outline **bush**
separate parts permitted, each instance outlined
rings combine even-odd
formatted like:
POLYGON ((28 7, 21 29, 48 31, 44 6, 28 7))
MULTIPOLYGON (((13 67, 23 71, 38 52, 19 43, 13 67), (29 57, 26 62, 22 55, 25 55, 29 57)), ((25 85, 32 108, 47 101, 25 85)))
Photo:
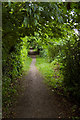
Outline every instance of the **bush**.
POLYGON ((63 66, 64 66, 62 70, 63 71, 64 79, 64 83, 63 81, 65 88, 66 86, 66 91, 69 91, 71 96, 75 96, 77 100, 78 99, 79 101, 80 97, 80 93, 79 95, 80 91, 80 85, 79 87, 80 83, 80 59, 79 61, 80 55, 80 48, 79 50, 80 41, 78 40, 77 42, 75 39, 75 43, 71 44, 73 43, 68 42, 66 45, 65 49, 64 50, 64 54, 65 56, 63 60, 62 59, 63 66))

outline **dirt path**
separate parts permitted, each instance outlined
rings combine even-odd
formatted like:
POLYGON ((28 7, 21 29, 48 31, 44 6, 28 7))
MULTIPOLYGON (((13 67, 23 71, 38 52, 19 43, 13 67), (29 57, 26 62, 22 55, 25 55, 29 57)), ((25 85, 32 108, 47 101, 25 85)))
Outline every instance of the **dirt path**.
POLYGON ((16 113, 15 117, 18 118, 60 118, 60 117, 64 118, 68 116, 69 118, 69 112, 68 114, 67 108, 63 103, 63 99, 56 95, 51 92, 43 82, 43 79, 36 67, 35 64, 36 60, 35 55, 32 60, 32 62, 30 66, 30 71, 29 69, 28 75, 24 76, 23 81, 23 87, 25 88, 22 96, 21 94, 17 104, 16 109, 16 113))

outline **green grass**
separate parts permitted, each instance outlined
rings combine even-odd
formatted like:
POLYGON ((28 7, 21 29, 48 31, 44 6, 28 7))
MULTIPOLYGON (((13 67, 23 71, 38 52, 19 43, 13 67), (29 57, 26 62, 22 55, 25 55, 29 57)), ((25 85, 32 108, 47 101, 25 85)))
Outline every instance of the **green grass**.
POLYGON ((23 62, 23 71, 25 75, 28 70, 29 70, 32 59, 33 58, 27 57, 23 62))
POLYGON ((48 84, 50 86, 56 88, 56 87, 60 87, 62 84, 62 77, 64 77, 60 74, 59 67, 59 63, 58 65, 56 59, 55 61, 51 63, 47 62, 47 60, 43 58, 37 57, 36 60, 36 65, 39 71, 40 71, 44 78, 44 82, 48 84))

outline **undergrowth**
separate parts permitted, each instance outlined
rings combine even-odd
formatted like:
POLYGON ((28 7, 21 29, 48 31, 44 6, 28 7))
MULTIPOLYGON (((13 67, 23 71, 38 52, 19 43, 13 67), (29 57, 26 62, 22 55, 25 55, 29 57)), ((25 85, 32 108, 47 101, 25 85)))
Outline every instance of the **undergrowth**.
MULTIPOLYGON (((32 59, 31 58, 26 56, 26 58, 22 63, 22 70, 19 72, 21 72, 19 76, 15 77, 17 76, 14 77, 12 80, 8 75, 3 76, 3 93, 2 91, 3 95, 3 103, 2 108, 3 106, 2 110, 3 108, 3 117, 6 118, 4 117, 9 118, 11 118, 9 117, 14 115, 13 111, 13 107, 16 103, 16 97, 20 94, 18 92, 22 89, 20 83, 22 76, 23 75, 25 75, 29 69, 31 62, 32 59)), ((16 65, 15 68, 16 71, 14 71, 15 73, 15 75, 17 74, 16 65)), ((13 71, 12 72, 11 74, 13 74, 13 71)))

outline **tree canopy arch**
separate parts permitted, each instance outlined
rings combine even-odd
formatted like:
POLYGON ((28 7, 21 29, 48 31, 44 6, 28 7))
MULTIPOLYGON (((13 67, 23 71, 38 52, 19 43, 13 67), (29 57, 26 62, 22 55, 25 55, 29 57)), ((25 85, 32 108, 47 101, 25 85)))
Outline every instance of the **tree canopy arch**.
POLYGON ((12 103, 9 103, 8 99, 12 99, 12 93, 15 93, 15 88, 16 78, 18 78, 22 73, 23 64, 24 64, 27 54, 28 56, 28 51, 30 46, 34 46, 38 49, 42 50, 41 54, 44 56, 48 56, 50 62, 54 61, 55 57, 62 62, 62 63, 64 67, 62 68, 64 72, 63 71, 64 79, 64 83, 66 90, 70 91, 73 95, 74 97, 75 95, 79 101, 80 96, 79 94, 80 90, 79 83, 80 85, 80 80, 79 82, 80 77, 79 73, 80 69, 80 61, 79 63, 80 57, 80 39, 79 32, 80 28, 79 19, 79 14, 80 2, 74 2, 76 3, 70 2, 60 2, 62 3, 54 2, 3 2, 2 5, 2 50, 3 54, 2 58, 3 70, 3 95, 5 99, 3 101, 4 106, 6 106, 6 102, 7 100, 7 105, 12 103), (11 95, 6 99, 7 94, 11 95), (77 31, 77 33, 74 32, 77 31), (9 86, 9 91, 8 89, 9 86))

